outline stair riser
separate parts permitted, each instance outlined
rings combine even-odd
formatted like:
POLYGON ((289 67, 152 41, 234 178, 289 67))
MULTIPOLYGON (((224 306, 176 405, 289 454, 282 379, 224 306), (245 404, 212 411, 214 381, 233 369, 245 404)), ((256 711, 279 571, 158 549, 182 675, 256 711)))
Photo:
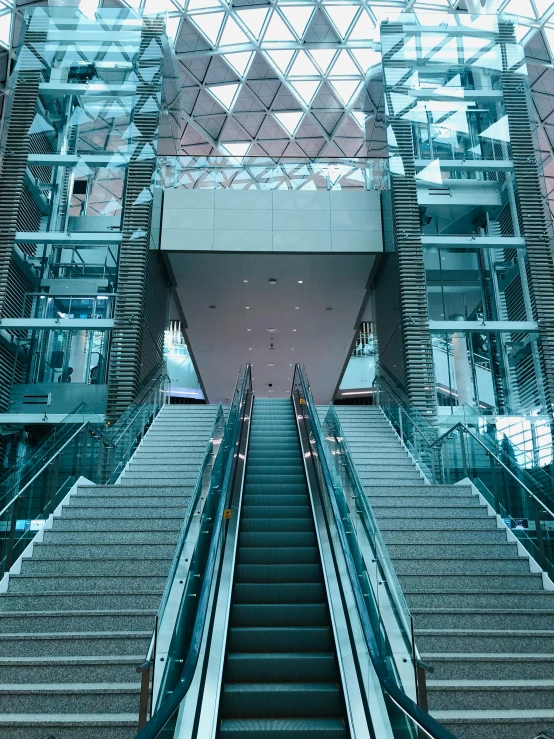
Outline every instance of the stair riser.
POLYGON ((102 683, 128 683, 135 686, 140 685, 140 676, 136 671, 136 667, 144 657, 144 655, 136 655, 136 661, 130 664, 100 664, 80 665, 47 663, 43 665, 12 664, 0 667, 2 674, 2 680, 4 684, 16 684, 63 683, 67 684, 102 683))
POLYGON ((414 593, 405 589, 404 590, 410 608, 424 608, 467 609, 485 609, 489 608, 510 610, 535 608, 549 610, 554 609, 554 594, 547 592, 519 593, 515 592, 505 593, 496 593, 492 596, 484 592, 435 593, 431 592, 425 593, 414 593))
MULTIPOLYGON (((518 655, 518 660, 508 659, 504 661, 493 660, 480 660, 462 659, 450 662, 431 657, 428 662, 434 667, 433 679, 442 680, 474 680, 477 674, 480 680, 542 680, 551 679, 554 672, 554 660, 526 660, 524 655, 518 655)), ((427 662, 427 654, 422 657, 427 662)))
POLYGON ((33 560, 38 561, 43 559, 70 560, 76 558, 88 558, 92 560, 99 559, 117 558, 142 559, 146 560, 162 558, 171 559, 175 550, 175 546, 160 544, 139 544, 135 545, 129 544, 96 545, 58 544, 42 544, 33 547, 33 560))
POLYGON ((507 574, 511 573, 518 574, 525 574, 530 572, 529 561, 522 558, 504 560, 439 560, 394 560, 395 569, 398 575, 455 575, 468 574, 480 575, 507 574))
POLYGON ((134 519, 154 518, 158 517, 162 519, 167 518, 173 519, 179 522, 183 520, 187 512, 186 506, 177 504, 171 506, 149 507, 139 506, 141 507, 119 506, 113 507, 85 506, 70 504, 63 512, 63 521, 71 521, 77 519, 91 519, 97 524, 109 523, 110 519, 118 521, 134 519))
POLYGON ((506 544, 507 540, 506 532, 499 529, 490 529, 474 531, 460 530, 461 531, 437 530, 427 530, 418 531, 400 530, 382 531, 386 543, 391 545, 398 544, 406 545, 411 544, 461 544, 500 543, 506 544))
POLYGON ((133 637, 127 636, 115 636, 107 638, 86 637, 80 638, 65 635, 59 638, 23 638, 17 639, 4 636, 0 641, 0 657, 22 657, 93 656, 120 656, 141 654, 145 655, 150 642, 150 636, 133 637))
POLYGON ((468 529, 483 531, 483 532, 496 530, 503 535, 506 542, 506 533, 496 528, 496 519, 484 516, 480 518, 472 517, 468 514, 467 518, 450 519, 448 518, 439 519, 424 515, 418 515, 411 520, 404 520, 397 517, 392 518, 390 517, 377 516, 377 521, 382 532, 389 531, 403 531, 409 534, 414 529, 424 529, 430 533, 434 531, 449 532, 449 537, 459 532, 464 532, 468 529))
POLYGON ((82 487, 78 489, 77 495, 80 499, 80 495, 90 496, 99 499, 120 497, 125 498, 131 496, 151 498, 159 496, 186 497, 191 495, 193 490, 193 486, 161 486, 133 484, 127 484, 123 483, 107 487, 106 486, 82 487))
POLYGON ((0 739, 44 739, 52 735, 56 739, 101 739, 134 739, 137 732, 138 723, 130 722, 126 725, 103 723, 100 729, 99 725, 87 726, 80 726, 55 723, 45 723, 41 721, 39 725, 22 722, 15 724, 0 720, 0 739))
POLYGON ((501 632, 493 635, 457 634, 441 634, 423 635, 416 630, 416 642, 420 652, 430 654, 434 652, 464 654, 490 652, 499 653, 513 652, 519 654, 529 653, 538 654, 545 653, 554 654, 554 640, 548 635, 505 634, 501 632))
POLYGON ((497 690, 470 689, 466 688, 453 690, 442 690, 438 688, 433 688, 431 682, 428 682, 428 699, 430 711, 437 710, 461 710, 481 710, 512 711, 520 709, 524 710, 551 709, 554 702, 554 688, 546 689, 534 686, 532 690, 512 689, 505 688, 497 690))
MULTIPOLYGON (((464 515, 466 515, 466 509, 475 510, 481 510, 481 507, 477 505, 477 501, 475 497, 457 497, 449 499, 442 496, 432 495, 428 494, 427 496, 422 495, 416 496, 399 494, 394 497, 387 495, 367 495, 373 508, 378 508, 383 510, 388 509, 414 509, 421 510, 421 508, 439 509, 443 514, 447 509, 449 513, 453 508, 455 512, 460 509, 464 509, 464 515)), ((424 486, 427 491, 429 486, 424 486)))
POLYGON ((42 575, 72 575, 85 577, 107 575, 116 575, 129 577, 146 575, 165 577, 169 572, 172 559, 160 560, 143 559, 123 560, 64 560, 60 561, 38 560, 32 559, 23 560, 21 572, 25 575, 37 576, 42 575))
POLYGON ((473 721, 441 719, 441 724, 459 739, 505 739, 534 739, 542 730, 554 731, 554 720, 541 718, 532 720, 528 719, 521 720, 513 719, 501 723, 492 721, 474 720, 473 721))
POLYGON ((103 616, 79 615, 62 614, 58 616, 27 617, 23 615, 15 615, 11 617, 0 617, 0 633, 5 634, 25 633, 36 634, 50 633, 95 632, 144 631, 153 630, 155 613, 147 615, 123 615, 111 614, 103 616))
POLYGON ((101 577, 90 576, 85 578, 78 576, 71 577, 49 576, 37 577, 31 576, 27 577, 15 575, 10 580, 10 593, 39 593, 54 592, 66 590, 77 593, 95 591, 101 593, 105 591, 116 592, 120 590, 126 592, 134 591, 139 592, 162 592, 165 585, 166 577, 121 577, 117 576, 101 577))
POLYGON ((489 612, 467 614, 462 611, 451 614, 422 614, 412 611, 416 628, 433 629, 478 629, 501 630, 550 630, 554 622, 554 612, 543 614, 521 614, 514 612, 503 614, 496 614, 489 612))
POLYGON ((139 518, 122 521, 121 516, 99 520, 88 518, 65 519, 65 513, 63 518, 55 519, 53 531, 58 532, 86 532, 97 535, 104 532, 118 532, 115 539, 124 543, 125 535, 135 531, 151 533, 161 531, 176 532, 176 538, 182 526, 182 521, 175 517, 160 519, 149 517, 139 518))
POLYGON ((85 496, 80 494, 72 499, 71 506, 75 506, 79 508, 84 508, 89 507, 98 510, 99 505, 108 509, 115 508, 127 508, 136 507, 152 509, 153 508, 157 510, 164 507, 173 508, 177 508, 182 511, 187 509, 191 497, 187 495, 157 496, 110 496, 85 496))
POLYGON ((138 715, 139 697, 134 689, 130 694, 113 692, 82 694, 74 694, 70 693, 60 694, 39 693, 35 695, 23 694, 8 695, 0 693, 0 713, 21 714, 31 713, 70 714, 134 713, 138 715))
POLYGON ((440 558, 451 559, 458 559, 465 562, 472 558, 495 559, 518 559, 517 548, 515 544, 502 543, 497 545, 467 545, 463 547, 456 545, 391 545, 387 548, 393 561, 397 558, 428 559, 440 558))
POLYGON ((542 580, 540 575, 511 575, 481 575, 477 578, 473 576, 452 575, 448 576, 422 576, 400 575, 399 579, 402 587, 412 592, 419 591, 424 592, 428 590, 453 590, 481 588, 486 592, 498 591, 503 592, 511 588, 522 590, 542 590, 542 580))
POLYGON ((424 519, 431 519, 442 524, 441 519, 445 519, 445 525, 452 526, 453 521, 447 517, 453 516, 454 520, 458 519, 467 526, 469 522, 476 521, 479 526, 484 519, 490 526, 492 522, 496 525, 495 519, 490 520, 487 515, 487 508, 478 506, 463 506, 457 507, 453 506, 445 507, 418 506, 413 508, 405 507, 403 509, 393 506, 385 506, 381 504, 376 504, 372 500, 372 506, 376 517, 378 521, 400 519, 404 524, 407 519, 415 521, 420 521, 424 519))
POLYGON ((97 593, 80 595, 75 593, 65 595, 57 593, 51 594, 42 594, 39 599, 33 594, 28 595, 6 596, 0 598, 0 612, 31 611, 54 611, 119 610, 157 610, 161 599, 162 591, 152 594, 143 594, 134 592, 122 593, 117 592, 108 594, 97 593))

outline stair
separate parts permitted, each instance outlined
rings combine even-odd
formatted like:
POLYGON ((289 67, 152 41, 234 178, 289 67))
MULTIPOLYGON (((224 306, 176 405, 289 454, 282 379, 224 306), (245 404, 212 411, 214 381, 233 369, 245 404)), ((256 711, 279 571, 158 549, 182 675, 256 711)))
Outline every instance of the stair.
POLYGON ((165 406, 159 413, 117 485, 80 487, 51 529, 44 531, 44 542, 35 544, 32 557, 23 561, 20 575, 11 575, 7 592, 0 595, 0 739, 42 739, 51 735, 59 739, 131 739, 137 732, 140 680, 136 667, 144 660, 153 630, 154 622, 182 524, 188 514, 192 492, 217 411, 217 406, 165 406))
POLYGON ((254 404, 242 506, 220 709, 219 739, 292 739, 347 738, 349 734, 345 718, 342 689, 308 490, 292 404, 291 400, 256 400, 254 404))
MULTIPOLYGON (((543 731, 554 731, 554 593, 543 589, 541 575, 530 572, 528 559, 518 556, 516 544, 508 543, 505 530, 500 530, 468 486, 427 486, 381 409, 373 407, 341 406, 336 409, 355 464, 387 546, 414 620, 416 642, 423 660, 435 669, 427 678, 429 712, 460 739, 533 739, 543 731)), ((319 408, 322 421, 328 409, 319 408)))

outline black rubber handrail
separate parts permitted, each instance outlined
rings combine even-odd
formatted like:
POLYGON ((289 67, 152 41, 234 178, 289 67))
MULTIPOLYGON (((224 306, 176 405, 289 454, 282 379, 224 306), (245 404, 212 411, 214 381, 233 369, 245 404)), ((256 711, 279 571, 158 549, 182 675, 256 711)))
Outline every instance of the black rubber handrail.
POLYGON ((334 488, 325 453, 319 425, 316 423, 312 396, 300 365, 297 363, 295 372, 299 377, 311 424, 323 475, 329 494, 334 521, 337 529, 357 607, 364 636, 372 664, 383 689, 404 714, 433 739, 457 739, 450 732, 419 706, 400 689, 390 674, 385 662, 381 657, 354 563, 347 537, 335 497, 334 488))
POLYGON ((137 734, 135 739, 155 739, 161 732, 178 708, 185 697, 192 683, 196 669, 200 652, 204 630, 207 621, 209 600, 214 578, 220 537, 223 529, 224 513, 228 489, 232 471, 236 460, 234 452, 239 437, 240 421, 244 411, 246 394, 247 390, 251 388, 251 366, 247 365, 243 376, 238 405, 238 412, 229 449, 229 454, 216 514, 200 596, 189 648, 179 680, 173 691, 162 703, 151 718, 137 734))

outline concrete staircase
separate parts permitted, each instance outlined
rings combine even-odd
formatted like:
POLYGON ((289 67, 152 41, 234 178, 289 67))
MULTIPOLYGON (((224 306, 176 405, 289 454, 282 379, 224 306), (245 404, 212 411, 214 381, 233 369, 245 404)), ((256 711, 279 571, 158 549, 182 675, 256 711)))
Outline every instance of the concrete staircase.
POLYGON ((57 739, 131 739, 137 732, 140 680, 135 668, 143 661, 151 639, 154 622, 182 524, 189 511, 190 498, 216 414, 216 406, 165 406, 159 413, 117 485, 80 487, 51 529, 44 531, 44 541, 34 545, 32 557, 23 560, 21 574, 11 575, 7 592, 0 594, 0 739, 41 739, 51 735, 57 739))
POLYGON ((469 486, 427 486, 380 408, 339 405, 336 409, 359 474, 386 544, 414 619, 416 643, 424 661, 434 666, 434 673, 428 677, 429 712, 460 739, 534 739, 543 730, 554 731, 554 593, 543 589, 541 574, 531 573, 528 558, 518 556, 516 544, 508 543, 506 530, 497 528, 496 517, 490 517, 469 486))

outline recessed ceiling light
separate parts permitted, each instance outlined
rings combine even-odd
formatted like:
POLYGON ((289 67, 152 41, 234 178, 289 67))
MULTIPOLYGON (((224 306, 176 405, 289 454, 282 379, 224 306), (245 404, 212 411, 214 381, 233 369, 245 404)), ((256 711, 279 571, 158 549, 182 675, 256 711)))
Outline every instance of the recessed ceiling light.
POLYGON ((244 283, 248 283, 248 280, 244 279, 246 280, 243 280, 244 283))
POLYGON ((278 331, 278 329, 274 327, 269 327, 265 330, 270 333, 274 333, 278 331))
POLYGON ((291 367, 294 365, 290 364, 288 365, 291 367))
POLYGON ((249 351, 252 351, 252 348, 249 348, 249 351))
POLYGON ((291 351, 294 351, 294 348, 291 348, 291 351))
POLYGON ((275 367, 275 363, 268 363, 267 366, 270 367, 275 367))
POLYGON ((247 331, 251 331, 251 328, 247 328, 247 331))
POLYGON ((303 284, 303 280, 298 280, 298 284, 303 284))
POLYGON ((246 310, 250 309, 250 306, 245 306, 245 309, 248 309, 246 310))
POLYGON ((269 284, 274 285, 278 282, 277 281, 275 278, 270 278, 269 280, 269 284))
POLYGON ((300 309, 299 306, 296 306, 295 309, 298 310, 300 309))
POLYGON ((297 330, 298 329, 293 329, 293 332, 296 332, 297 330))

